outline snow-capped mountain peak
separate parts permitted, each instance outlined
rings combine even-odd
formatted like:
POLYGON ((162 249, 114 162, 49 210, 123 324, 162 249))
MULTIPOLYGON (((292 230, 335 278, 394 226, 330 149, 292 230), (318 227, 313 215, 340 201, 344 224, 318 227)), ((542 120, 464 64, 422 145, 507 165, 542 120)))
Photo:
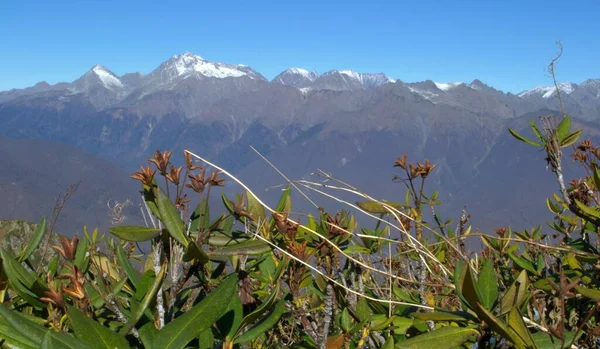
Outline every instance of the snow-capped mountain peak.
POLYGON ((106 88, 111 90, 123 88, 123 84, 117 76, 109 70, 104 67, 100 65, 95 65, 89 72, 95 74, 106 88))
MULTIPOLYGON (((556 86, 539 86, 530 90, 524 91, 518 94, 519 97, 525 97, 535 95, 541 95, 542 98, 549 98, 556 94, 556 86)), ((557 84, 559 89, 561 93, 570 94, 575 91, 577 86, 575 84, 568 82, 562 82, 557 84)))
POLYGON ((181 54, 172 56, 170 59, 164 62, 156 69, 144 77, 144 86, 146 86, 146 93, 162 89, 169 89, 173 87, 178 83, 189 78, 203 79, 208 78, 214 78, 218 79, 246 77, 251 79, 264 80, 263 76, 247 66, 221 63, 208 61, 201 57, 190 52, 185 52, 181 54))
POLYGON ((304 88, 313 82, 318 78, 318 74, 314 71, 310 72, 307 70, 299 68, 289 68, 284 71, 278 75, 273 79, 273 82, 281 84, 298 88, 304 88))
POLYGON ((442 83, 435 82, 434 81, 435 86, 440 90, 445 91, 447 91, 453 88, 464 84, 463 82, 442 83))

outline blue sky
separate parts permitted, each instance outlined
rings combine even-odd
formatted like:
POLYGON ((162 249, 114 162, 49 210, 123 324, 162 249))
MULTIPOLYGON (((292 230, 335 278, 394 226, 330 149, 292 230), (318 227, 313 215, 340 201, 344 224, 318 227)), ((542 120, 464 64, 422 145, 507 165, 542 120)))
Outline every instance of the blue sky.
POLYGON ((412 1, 280 1, 177 1, 60 1, 2 0, 0 4, 0 90, 26 87, 43 80, 53 83, 73 80, 82 75, 95 64, 102 64, 117 74, 138 71, 148 73, 174 54, 190 51, 212 61, 250 65, 269 79, 288 67, 300 67, 323 72, 333 69, 351 69, 361 72, 381 72, 408 82, 430 79, 441 82, 470 81, 477 78, 499 89, 514 92, 551 83, 545 67, 556 50, 555 41, 562 40, 565 52, 558 66, 558 80, 578 83, 588 78, 600 78, 600 28, 597 23, 600 12, 600 1, 412 1))

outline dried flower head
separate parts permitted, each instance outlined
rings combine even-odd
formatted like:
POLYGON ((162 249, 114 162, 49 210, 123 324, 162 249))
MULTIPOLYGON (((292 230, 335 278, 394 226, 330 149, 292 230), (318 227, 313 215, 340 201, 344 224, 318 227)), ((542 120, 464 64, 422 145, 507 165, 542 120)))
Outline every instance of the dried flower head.
POLYGON ((183 168, 183 167, 176 168, 172 165, 170 165, 169 173, 168 173, 164 176, 172 183, 176 185, 178 185, 180 181, 180 174, 183 168))
POLYGON ((170 160, 171 154, 172 156, 172 151, 166 151, 166 150, 162 153, 158 150, 157 150, 153 157, 147 160, 149 161, 155 164, 155 165, 162 175, 166 175, 167 174, 167 170, 170 160))
POLYGON ((75 257, 76 252, 78 243, 78 238, 76 234, 71 240, 64 236, 60 236, 59 241, 61 245, 59 246, 50 246, 62 255, 64 259, 69 261, 73 261, 75 257))
POLYGON ((185 186, 189 188, 190 188, 196 192, 201 194, 203 191, 206 185, 208 179, 205 176, 205 169, 201 167, 201 170, 199 174, 193 175, 188 175, 189 180, 190 178, 190 183, 185 186))
POLYGON ((222 187, 224 186, 223 183, 225 180, 224 178, 219 178, 218 176, 220 172, 218 171, 212 171, 208 183, 209 185, 214 186, 222 187))
POLYGON ((145 168, 140 165, 141 172, 136 172, 131 176, 130 177, 134 179, 140 180, 144 185, 148 186, 152 186, 153 178, 156 171, 151 169, 149 163, 146 168, 145 168))
POLYGON ((399 167, 406 170, 406 166, 407 156, 406 154, 402 154, 402 156, 398 157, 394 163, 394 167, 399 167))
POLYGON ((592 148, 592 142, 589 140, 584 140, 578 145, 577 149, 581 150, 582 151, 586 151, 592 148))
POLYGON ((195 165, 194 166, 193 161, 191 153, 184 151, 184 155, 186 166, 186 168, 190 171, 192 171, 196 169, 201 168, 201 166, 195 165))

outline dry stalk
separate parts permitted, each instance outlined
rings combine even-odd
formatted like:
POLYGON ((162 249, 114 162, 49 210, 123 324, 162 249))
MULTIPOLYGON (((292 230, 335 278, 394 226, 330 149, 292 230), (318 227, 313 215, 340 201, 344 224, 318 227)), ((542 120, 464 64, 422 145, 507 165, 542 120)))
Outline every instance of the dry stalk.
MULTIPOLYGON (((413 303, 394 301, 372 297, 344 286, 343 284, 324 273, 317 268, 303 261, 295 256, 291 253, 282 249, 270 241, 259 234, 254 234, 255 237, 268 244, 285 255, 324 277, 324 278, 349 292, 370 300, 382 303, 388 303, 400 305, 409 305, 426 309, 434 309, 431 307, 413 303)), ((248 193, 254 196, 258 203, 274 214, 276 212, 267 205, 259 198, 242 182, 239 179, 220 167, 189 151, 188 149, 184 151, 220 171, 244 188, 248 193)), ((320 237, 347 258, 353 261, 357 264, 365 268, 403 281, 410 282, 410 280, 398 277, 369 266, 344 253, 338 246, 320 234, 307 227, 302 226, 308 231, 320 237)), ((295 224, 297 222, 294 222, 288 218, 289 221, 295 224)))

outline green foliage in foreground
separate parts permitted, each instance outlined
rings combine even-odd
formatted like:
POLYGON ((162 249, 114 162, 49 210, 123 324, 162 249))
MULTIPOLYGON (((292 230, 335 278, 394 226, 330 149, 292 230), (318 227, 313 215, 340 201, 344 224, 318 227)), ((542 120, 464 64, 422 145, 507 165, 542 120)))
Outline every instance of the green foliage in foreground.
MULTIPOLYGON (((572 156, 589 175, 565 184, 562 172, 562 149, 577 143, 582 130, 572 131, 569 116, 556 125, 552 118, 544 119, 541 129, 532 122, 535 141, 509 130, 517 139, 545 150, 550 169, 556 175, 559 191, 545 202, 556 218, 547 225, 520 232, 501 227, 491 234, 472 233, 465 211, 456 224, 435 214, 439 194, 426 192, 426 180, 436 169, 429 161, 412 163, 403 155, 393 164, 402 172, 396 179, 407 189, 398 202, 373 201, 361 194, 355 210, 376 220, 375 227, 359 227, 350 212, 301 216, 293 221, 291 190, 286 188, 273 212, 249 191, 233 199, 221 196, 227 213, 215 215, 208 204, 212 192, 224 184, 219 172, 206 173, 186 151, 186 164, 179 168, 170 163, 171 152, 158 153, 132 177, 140 181, 147 226, 114 226, 108 235, 85 231, 82 239, 53 238, 44 220, 28 233, 31 239, 12 248, 0 247, 1 268, 0 277, 0 337, 3 348, 374 348, 548 348, 595 347, 600 333, 598 306, 600 297, 598 238, 600 178, 600 150, 587 140, 574 147, 572 156), (52 257, 42 266, 37 264, 45 241, 52 241, 52 257), (467 239, 481 239, 484 249, 471 253, 464 248, 467 239)), ((352 190, 328 177, 329 189, 352 190)), ((320 183, 301 182, 305 190, 323 189, 320 183)))

